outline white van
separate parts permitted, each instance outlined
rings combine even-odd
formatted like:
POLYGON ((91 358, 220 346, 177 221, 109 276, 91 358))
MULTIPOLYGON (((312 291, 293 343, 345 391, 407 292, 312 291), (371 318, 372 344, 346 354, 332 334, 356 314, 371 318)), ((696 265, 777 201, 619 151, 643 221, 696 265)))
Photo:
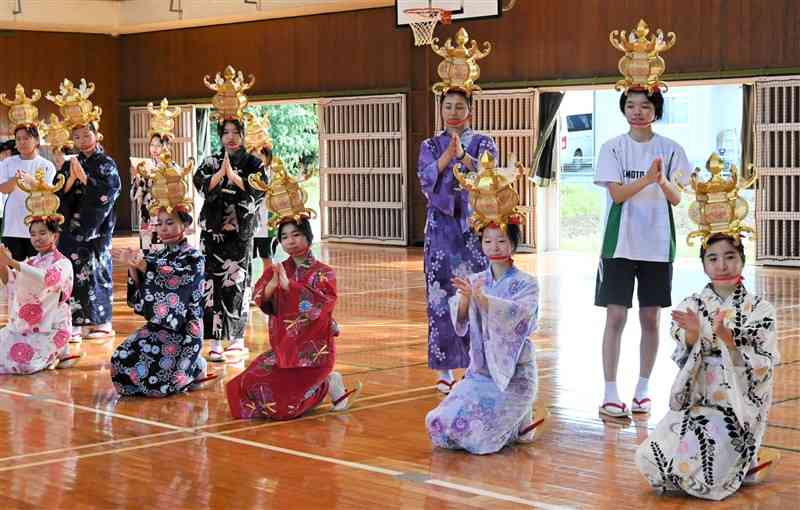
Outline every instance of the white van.
POLYGON ((594 147, 593 118, 592 113, 583 113, 581 114, 567 115, 561 129, 562 134, 561 139, 561 164, 565 171, 576 171, 592 166, 594 155, 594 147))

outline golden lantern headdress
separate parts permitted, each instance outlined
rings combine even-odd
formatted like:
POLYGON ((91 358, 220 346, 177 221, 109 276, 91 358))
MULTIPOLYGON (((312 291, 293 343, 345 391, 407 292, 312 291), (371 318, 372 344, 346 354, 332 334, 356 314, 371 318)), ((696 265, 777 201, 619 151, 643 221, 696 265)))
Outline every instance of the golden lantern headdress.
POLYGON ((216 111, 210 116, 221 123, 227 120, 234 120, 243 121, 244 111, 248 103, 248 99, 244 92, 253 86, 255 79, 253 75, 249 75, 249 81, 245 81, 242 70, 236 71, 232 66, 227 65, 222 74, 217 73, 213 82, 207 74, 204 78, 204 82, 207 87, 215 92, 212 103, 216 111))
POLYGON ((46 143, 51 147, 53 151, 62 151, 73 147, 74 143, 71 136, 71 132, 66 122, 59 119, 56 114, 51 114, 49 123, 43 121, 40 126, 42 135, 46 143))
POLYGON ((168 213, 175 211, 190 213, 194 205, 188 193, 189 189, 186 178, 191 174, 194 166, 194 159, 190 158, 188 164, 182 168, 174 161, 170 150, 164 146, 160 152, 158 165, 148 175, 152 180, 151 194, 154 202, 149 211, 152 216, 156 216, 162 208, 168 213))
POLYGON ((274 228, 280 224, 289 221, 299 221, 303 219, 312 219, 316 217, 316 211, 305 206, 308 199, 308 193, 299 185, 304 180, 296 180, 287 173, 283 162, 279 157, 275 156, 272 161, 271 168, 271 177, 269 183, 264 183, 260 174, 251 174, 248 179, 249 184, 254 188, 266 193, 266 204, 268 208, 274 215, 269 222, 269 227, 274 228))
POLYGON ((437 71, 442 81, 435 83, 432 87, 432 91, 438 95, 444 95, 450 91, 456 90, 461 91, 470 96, 473 91, 482 90, 475 82, 480 76, 480 67, 476 61, 486 57, 493 49, 490 42, 483 42, 483 50, 478 48, 478 43, 474 40, 470 41, 466 29, 460 28, 455 37, 455 46, 452 39, 448 38, 443 46, 438 45, 439 38, 434 38, 430 48, 444 59, 438 66, 437 71))
POLYGON ((755 235, 754 229, 742 223, 750 210, 747 202, 738 195, 741 191, 751 186, 757 178, 755 170, 750 166, 752 174, 749 178, 739 177, 735 164, 731 166, 731 175, 728 179, 723 177, 724 162, 717 153, 712 153, 705 166, 711 176, 707 181, 700 181, 699 176, 700 169, 696 168, 692 173, 690 179, 690 190, 678 183, 678 173, 673 178, 673 182, 681 191, 694 194, 696 200, 689 206, 689 217, 699 228, 687 234, 687 244, 692 247, 692 239, 696 237, 702 238, 704 247, 713 235, 722 234, 740 240, 746 232, 755 235))
POLYGON ((273 142, 269 134, 269 130, 270 122, 267 114, 265 111, 263 118, 260 118, 250 112, 244 112, 245 126, 245 132, 244 143, 246 151, 250 153, 261 153, 263 149, 272 150, 273 142))
POLYGON ((180 115, 180 108, 176 107, 170 107, 167 98, 163 98, 158 109, 154 108, 153 103, 148 103, 147 108, 150 115, 150 128, 148 132, 148 139, 152 139, 153 136, 157 135, 162 138, 167 138, 174 141, 175 136, 174 132, 175 122, 174 118, 180 115))
POLYGON ((501 169, 496 167, 495 160, 487 150, 480 156, 478 172, 466 176, 460 172, 460 164, 454 165, 453 172, 455 177, 462 187, 469 192, 469 200, 473 213, 469 221, 474 231, 478 232, 489 226, 497 226, 505 232, 508 224, 520 224, 524 222, 525 216, 523 209, 519 206, 519 196, 514 187, 516 180, 527 175, 528 171, 521 162, 517 162, 512 170, 501 169))
POLYGON ((8 115, 12 128, 12 133, 15 133, 18 128, 24 128, 39 127, 38 109, 34 104, 41 99, 41 91, 38 89, 33 89, 32 97, 27 97, 25 89, 21 84, 17 84, 15 90, 15 96, 13 100, 8 99, 5 93, 0 94, 0 102, 9 108, 8 115))
POLYGON ((609 38, 611 45, 626 54, 619 61, 618 68, 624 78, 616 83, 615 87, 617 91, 646 90, 649 95, 662 88, 666 91, 668 87, 660 79, 666 68, 664 59, 658 54, 668 50, 673 47, 676 41, 676 36, 674 32, 669 32, 666 36, 660 28, 652 35, 647 24, 642 18, 635 29, 628 33, 624 30, 615 30, 610 33, 609 38))
POLYGON ((48 91, 46 98, 58 106, 67 128, 71 130, 76 128, 93 125, 99 139, 103 138, 98 130, 102 111, 101 107, 94 105, 88 98, 95 92, 95 85, 91 82, 87 83, 85 78, 81 79, 77 88, 70 80, 65 78, 59 86, 59 94, 55 95, 48 91))
POLYGON ((29 195, 24 202, 29 214, 24 219, 26 226, 36 221, 54 221, 60 224, 64 222, 64 217, 58 211, 60 204, 60 199, 54 194, 63 187, 65 180, 64 176, 59 174, 54 184, 47 183, 45 176, 45 168, 40 168, 35 171, 35 176, 32 183, 28 183, 25 178, 21 177, 17 178, 17 186, 29 195))

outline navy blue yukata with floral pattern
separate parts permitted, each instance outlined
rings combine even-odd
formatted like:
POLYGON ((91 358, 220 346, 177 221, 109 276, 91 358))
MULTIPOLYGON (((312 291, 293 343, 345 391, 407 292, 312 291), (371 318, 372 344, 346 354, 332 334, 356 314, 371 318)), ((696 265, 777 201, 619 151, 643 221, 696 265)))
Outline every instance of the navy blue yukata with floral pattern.
POLYGON ((204 256, 185 240, 177 245, 167 246, 159 251, 145 255, 146 271, 138 273, 138 282, 128 278, 128 302, 135 312, 148 320, 147 324, 130 335, 114 352, 111 359, 111 373, 115 388, 122 395, 166 396, 185 390, 203 371, 204 361, 199 358, 202 349, 203 331, 203 310, 204 256))
MULTIPOLYGON (((114 207, 120 192, 121 184, 116 162, 99 148, 89 156, 79 153, 77 158, 87 176, 87 181, 84 186, 78 179, 68 191, 60 190, 57 194, 61 201, 59 212, 66 218, 58 244, 58 250, 72 262, 74 277, 74 288, 70 302, 73 326, 100 325, 110 322, 112 317, 112 293, 113 289, 111 247, 116 219, 114 207)), ((68 179, 70 171, 70 164, 67 160, 58 173, 68 179)))

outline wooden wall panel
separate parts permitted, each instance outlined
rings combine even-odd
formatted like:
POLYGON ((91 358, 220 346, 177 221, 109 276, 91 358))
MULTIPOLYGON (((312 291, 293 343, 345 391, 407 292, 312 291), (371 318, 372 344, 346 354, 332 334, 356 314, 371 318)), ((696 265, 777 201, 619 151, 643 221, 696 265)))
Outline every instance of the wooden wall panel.
MULTIPOLYGON (((83 77, 95 83, 97 89, 90 100, 102 107, 101 131, 104 136, 103 144, 108 153, 120 163, 120 149, 124 147, 125 158, 127 158, 127 139, 122 137, 121 128, 127 129, 127 114, 121 116, 120 97, 121 59, 119 39, 103 35, 24 31, 5 31, 0 34, 0 52, 1 57, 0 91, 13 96, 15 84, 22 83, 29 95, 32 88, 41 89, 43 96, 49 91, 57 93, 60 82, 66 77, 76 83, 83 77)), ((129 229, 129 200, 120 198, 117 209, 120 229, 129 229)), ((57 112, 57 107, 43 97, 37 104, 42 118, 57 112)), ((7 108, 1 107, 0 113, 7 122, 7 108)), ((121 167, 121 173, 126 174, 127 170, 121 167)))
POLYGON ((408 32, 394 29, 394 18, 392 9, 374 9, 362 11, 161 32, 122 36, 125 80, 122 87, 122 97, 126 100, 138 100, 163 96, 187 98, 211 96, 201 80, 204 75, 216 73, 229 63, 257 76, 252 94, 296 93, 329 90, 357 90, 407 87, 411 45, 408 32))

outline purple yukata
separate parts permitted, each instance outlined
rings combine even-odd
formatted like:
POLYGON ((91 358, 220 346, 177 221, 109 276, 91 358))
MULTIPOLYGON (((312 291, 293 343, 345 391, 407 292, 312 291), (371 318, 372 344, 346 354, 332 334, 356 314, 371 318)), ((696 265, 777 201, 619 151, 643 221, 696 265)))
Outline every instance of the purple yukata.
MULTIPOLYGON (((471 274, 480 272, 488 267, 488 262, 482 252, 479 239, 469 228, 470 211, 467 191, 460 189, 451 169, 458 161, 453 159, 444 171, 438 172, 437 160, 446 150, 450 142, 450 135, 444 131, 434 137, 425 140, 421 146, 417 172, 422 190, 428 200, 424 249, 424 270, 426 278, 427 311, 428 321, 428 364, 431 369, 443 370, 468 367, 469 361, 469 341, 466 336, 455 333, 449 314, 448 299, 456 293, 450 281, 453 276, 466 277, 471 274)), ((477 169, 477 159, 487 150, 492 157, 497 158, 497 149, 494 139, 467 129, 461 134, 461 144, 477 169)))

